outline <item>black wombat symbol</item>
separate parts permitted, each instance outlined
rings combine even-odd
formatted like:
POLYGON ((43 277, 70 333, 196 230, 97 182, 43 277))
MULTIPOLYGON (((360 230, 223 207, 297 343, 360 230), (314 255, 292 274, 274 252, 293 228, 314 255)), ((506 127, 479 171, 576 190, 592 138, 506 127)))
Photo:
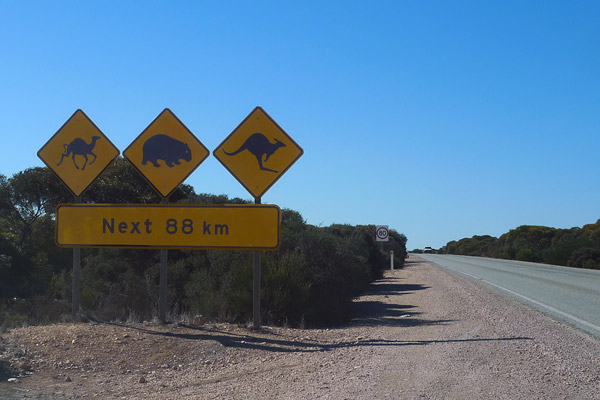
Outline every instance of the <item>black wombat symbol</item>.
POLYGON ((175 165, 180 165, 179 159, 182 159, 187 162, 191 161, 192 156, 190 148, 186 143, 182 142, 163 134, 157 134, 146 140, 142 148, 143 156, 142 165, 146 165, 149 160, 155 167, 160 167, 157 160, 163 160, 168 167, 172 167, 175 165))
POLYGON ((80 155, 84 157, 85 161, 81 169, 83 171, 88 163, 88 154, 94 157, 92 161, 89 163, 90 165, 95 161, 97 157, 92 151, 95 146, 97 140, 100 139, 100 136, 92 136, 90 144, 88 144, 81 138, 76 138, 69 144, 63 144, 64 151, 59 162, 57 165, 59 167, 65 157, 72 157, 73 163, 78 170, 79 168, 75 160, 75 155, 80 155))
POLYGON ((269 157, 275 153, 280 147, 287 147, 284 143, 275 138, 275 143, 271 143, 262 133, 254 133, 241 145, 239 149, 231 153, 223 150, 226 155, 233 156, 245 150, 247 150, 255 156, 261 170, 273 172, 277 173, 277 171, 267 168, 263 166, 263 156, 267 155, 264 162, 268 161, 269 157))

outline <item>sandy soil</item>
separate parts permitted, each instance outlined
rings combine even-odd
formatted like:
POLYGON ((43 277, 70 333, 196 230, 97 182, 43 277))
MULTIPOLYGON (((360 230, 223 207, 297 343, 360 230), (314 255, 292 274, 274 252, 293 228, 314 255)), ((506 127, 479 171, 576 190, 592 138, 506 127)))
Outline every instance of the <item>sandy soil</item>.
POLYGON ((229 324, 177 324, 162 326, 143 324, 65 324, 17 329, 4 334, 1 339, 0 398, 31 399, 444 399, 600 399, 600 341, 584 334, 459 276, 452 275, 411 255, 405 269, 386 273, 385 279, 373 284, 371 291, 355 301, 355 317, 349 325, 340 328, 307 330, 269 327, 257 331, 229 324), (8 383, 6 379, 19 375, 18 383, 8 383))

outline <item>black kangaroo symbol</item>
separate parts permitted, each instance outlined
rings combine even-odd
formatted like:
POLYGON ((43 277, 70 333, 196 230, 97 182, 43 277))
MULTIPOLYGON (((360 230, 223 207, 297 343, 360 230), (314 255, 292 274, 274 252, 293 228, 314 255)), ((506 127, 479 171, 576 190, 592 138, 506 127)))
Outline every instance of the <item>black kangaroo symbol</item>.
POLYGON ((269 157, 275 153, 280 147, 287 147, 284 143, 275 138, 275 143, 271 143, 262 133, 254 133, 241 145, 239 149, 231 153, 229 153, 223 150, 226 155, 233 156, 245 150, 247 150, 255 156, 261 170, 273 172, 277 173, 277 171, 267 168, 263 166, 263 156, 266 155, 265 162, 268 161, 269 157))
POLYGON ((80 138, 76 138, 69 144, 64 144, 64 152, 57 166, 60 166, 64 158, 71 156, 74 164, 77 169, 79 168, 75 160, 75 155, 80 155, 84 157, 85 161, 82 168, 82 172, 88 163, 88 155, 91 155, 95 158, 89 163, 90 165, 95 161, 97 157, 92 151, 95 146, 97 140, 100 139, 100 136, 92 136, 90 144, 87 144, 84 140, 80 138))

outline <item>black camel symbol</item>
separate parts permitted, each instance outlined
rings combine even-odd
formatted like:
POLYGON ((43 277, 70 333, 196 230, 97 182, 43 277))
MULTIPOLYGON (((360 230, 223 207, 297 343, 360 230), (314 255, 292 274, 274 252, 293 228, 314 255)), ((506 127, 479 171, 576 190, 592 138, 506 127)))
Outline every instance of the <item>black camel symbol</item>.
POLYGON ((82 168, 82 172, 88 163, 88 155, 91 155, 95 158, 89 163, 90 165, 95 161, 97 157, 92 151, 95 146, 97 140, 100 139, 100 136, 92 136, 90 144, 87 144, 84 140, 80 138, 76 138, 69 144, 64 144, 64 152, 57 166, 60 166, 64 158, 71 156, 74 164, 77 169, 79 168, 75 160, 75 155, 80 155, 84 157, 85 161, 82 168))
POLYGON ((284 143, 275 138, 275 143, 271 143, 262 133, 254 133, 235 151, 231 153, 223 150, 226 155, 233 156, 245 150, 247 150, 255 156, 261 170, 273 172, 277 173, 277 171, 267 168, 263 166, 263 156, 267 155, 264 162, 268 161, 269 157, 281 147, 287 147, 284 143))

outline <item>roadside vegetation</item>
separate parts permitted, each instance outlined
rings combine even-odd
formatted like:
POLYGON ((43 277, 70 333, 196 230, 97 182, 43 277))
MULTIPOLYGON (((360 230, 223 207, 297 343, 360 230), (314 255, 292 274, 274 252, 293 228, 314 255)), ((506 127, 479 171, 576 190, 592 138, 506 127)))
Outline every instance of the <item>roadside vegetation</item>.
MULTIPOLYGON (((265 324, 312 327, 339 324, 349 319, 351 300, 364 292, 372 281, 382 277, 383 271, 389 264, 390 249, 394 251, 395 267, 403 267, 406 251, 406 237, 392 229, 389 242, 383 244, 374 241, 374 225, 337 225, 318 227, 307 224, 298 211, 282 209, 282 243, 279 251, 263 252, 262 265, 261 318, 265 324)), ((22 171, 9 178, 0 174, 0 328, 70 320, 71 310, 72 249, 57 248, 54 241, 54 214, 57 204, 72 202, 72 197, 48 168, 37 167, 22 171)), ((173 321, 202 315, 204 319, 244 323, 252 319, 252 253, 237 251, 210 251, 168 250, 168 310, 173 321)), ((103 321, 149 321, 157 318, 160 262, 158 250, 82 249, 81 293, 80 298, 82 312, 87 318, 103 321)), ((83 195, 83 202, 110 203, 159 203, 160 199, 139 174, 123 158, 118 158, 83 195)), ((248 202, 238 198, 231 199, 224 195, 197 194, 190 185, 182 185, 169 199, 173 203, 216 204, 248 202)))
POLYGON ((478 256, 544 263, 579 268, 600 269, 600 218, 597 222, 585 225, 581 228, 559 229, 550 227, 523 225, 504 234, 498 238, 486 235, 472 237, 450 242, 437 252, 451 254, 478 256))

